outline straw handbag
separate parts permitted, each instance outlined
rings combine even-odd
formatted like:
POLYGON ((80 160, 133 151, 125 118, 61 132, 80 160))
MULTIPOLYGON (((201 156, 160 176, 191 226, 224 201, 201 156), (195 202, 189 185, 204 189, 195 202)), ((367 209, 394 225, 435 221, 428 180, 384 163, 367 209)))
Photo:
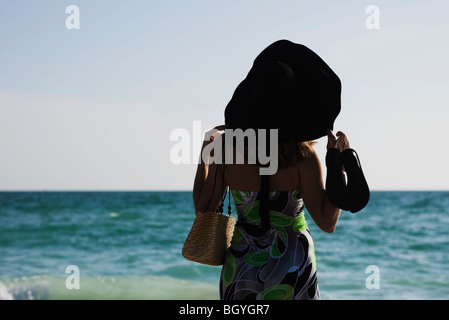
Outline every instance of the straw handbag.
POLYGON ((235 217, 226 216, 219 212, 198 212, 194 221, 190 232, 187 237, 183 247, 182 254, 186 259, 203 264, 218 266, 223 264, 224 262, 226 252, 230 245, 233 234, 235 221, 235 217))
MULTIPOLYGON (((229 193, 228 216, 223 214, 223 204, 227 194, 228 186, 217 211, 218 212, 197 212, 196 216, 191 229, 187 237, 182 250, 182 254, 186 259, 203 264, 218 266, 224 264, 225 255, 230 246, 234 230, 235 218, 231 216, 230 194, 229 193)), ((215 190, 215 181, 214 188, 215 190)))

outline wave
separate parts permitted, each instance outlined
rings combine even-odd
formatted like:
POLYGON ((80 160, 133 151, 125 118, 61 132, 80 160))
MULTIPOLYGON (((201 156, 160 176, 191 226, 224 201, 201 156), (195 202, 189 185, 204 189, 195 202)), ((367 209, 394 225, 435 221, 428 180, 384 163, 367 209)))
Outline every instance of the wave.
POLYGON ((0 300, 204 300, 219 299, 218 288, 218 283, 202 282, 189 281, 165 276, 144 276, 122 277, 109 276, 87 277, 80 277, 79 289, 68 289, 71 285, 66 286, 66 278, 52 275, 38 275, 34 276, 9 279, 2 279, 0 282, 0 300))

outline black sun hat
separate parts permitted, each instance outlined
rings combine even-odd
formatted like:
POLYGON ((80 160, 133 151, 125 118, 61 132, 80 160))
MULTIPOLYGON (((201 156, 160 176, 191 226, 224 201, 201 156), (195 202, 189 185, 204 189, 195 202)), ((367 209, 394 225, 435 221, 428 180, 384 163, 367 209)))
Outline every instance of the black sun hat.
POLYGON ((225 124, 232 129, 278 129, 279 141, 308 141, 317 139, 327 134, 327 129, 333 129, 333 124, 341 109, 341 83, 339 78, 325 62, 314 52, 305 46, 286 40, 280 40, 273 43, 263 50, 256 58, 246 78, 239 84, 225 110, 225 124))

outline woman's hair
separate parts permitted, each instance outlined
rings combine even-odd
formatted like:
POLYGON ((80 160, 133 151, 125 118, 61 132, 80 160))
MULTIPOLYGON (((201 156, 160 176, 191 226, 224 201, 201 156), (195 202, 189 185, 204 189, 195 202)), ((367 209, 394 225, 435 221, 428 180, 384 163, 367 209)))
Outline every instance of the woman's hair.
POLYGON ((287 142, 279 142, 278 147, 278 169, 285 169, 297 165, 301 160, 309 158, 313 154, 314 150, 313 145, 317 143, 314 141, 307 141, 303 142, 293 141, 287 142))
MULTIPOLYGON (((296 166, 301 160, 309 158, 314 152, 313 146, 318 142, 312 141, 299 142, 297 141, 290 141, 286 142, 278 141, 278 169, 286 169, 293 166, 296 166)), ((244 160, 246 164, 248 160, 248 143, 247 139, 244 139, 244 160)), ((257 142, 256 145, 256 154, 259 154, 257 148, 257 142)), ((257 160, 257 163, 260 167, 260 164, 257 160)), ((236 150, 234 145, 234 152, 236 150)), ((234 155, 235 158, 235 152, 234 155)))

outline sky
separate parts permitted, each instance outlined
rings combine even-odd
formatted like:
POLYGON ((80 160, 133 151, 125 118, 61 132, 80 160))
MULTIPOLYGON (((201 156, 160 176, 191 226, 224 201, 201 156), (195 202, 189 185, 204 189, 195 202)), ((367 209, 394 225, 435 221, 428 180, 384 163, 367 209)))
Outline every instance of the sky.
MULTIPOLYGON (((449 1, 415 0, 272 1, 257 0, 205 1, 164 0, 97 1, 0 0, 0 190, 191 190, 196 169, 196 154, 191 153, 191 164, 175 164, 170 157, 171 151, 178 142, 169 140, 172 131, 181 129, 188 133, 187 141, 193 150, 203 137, 198 134, 198 123, 202 132, 224 122, 224 110, 236 87, 246 76, 256 56, 272 42, 283 38, 306 45, 325 61, 342 80, 342 108, 333 128, 347 133, 351 146, 358 152, 370 190, 449 190, 449 150, 446 135, 449 112, 449 1), (73 11, 65 12, 71 4, 79 9, 78 20, 73 11), (373 4, 379 12, 367 10, 373 4), (80 28, 72 28, 77 20, 80 28)), ((326 138, 320 138, 316 147, 324 169, 326 138)))

